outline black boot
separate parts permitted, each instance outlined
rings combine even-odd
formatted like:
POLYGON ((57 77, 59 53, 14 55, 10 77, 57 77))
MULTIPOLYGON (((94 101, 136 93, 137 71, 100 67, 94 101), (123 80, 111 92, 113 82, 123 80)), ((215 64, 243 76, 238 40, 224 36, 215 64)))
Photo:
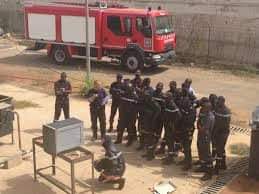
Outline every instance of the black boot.
POLYGON ((127 143, 126 142, 126 147, 128 147, 132 145, 136 140, 136 137, 129 137, 127 143))
POLYGON ((201 181, 206 181, 212 179, 212 168, 207 167, 206 170, 205 174, 204 174, 202 178, 201 176, 201 181))
POLYGON ((193 164, 194 166, 198 166, 202 164, 201 163, 199 159, 197 162, 196 160, 193 164))
POLYGON ((183 171, 187 171, 191 169, 192 169, 192 164, 187 162, 183 165, 182 169, 183 171))
POLYGON ((149 161, 153 160, 155 158, 154 151, 152 150, 148 150, 147 153, 146 160, 149 161))
POLYGON ((123 133, 118 132, 117 136, 117 140, 113 143, 116 144, 121 144, 122 143, 123 133))
POLYGON ((139 138, 139 146, 135 149, 138 151, 139 151, 143 150, 145 146, 144 145, 144 140, 143 135, 140 135, 139 138))
POLYGON ((206 172, 203 176, 202 178, 201 176, 201 181, 206 181, 212 179, 212 175, 211 174, 206 172))
POLYGON ((216 164, 213 170, 213 174, 218 175, 219 174, 220 164, 220 160, 216 159, 216 164))
POLYGON ((135 149, 138 151, 140 151, 144 149, 144 146, 141 142, 138 147, 135 149))
POLYGON ((173 154, 168 154, 168 156, 167 157, 163 159, 162 164, 165 165, 172 165, 170 164, 174 163, 174 159, 173 154))
POLYGON ((118 189, 121 190, 124 188, 126 180, 124 179, 126 178, 122 178, 117 181, 117 182, 119 185, 118 189))
POLYGON ((147 151, 146 153, 142 154, 141 156, 142 158, 146 158, 148 155, 147 151))
POLYGON ((219 169, 222 170, 226 170, 227 168, 226 162, 226 158, 224 156, 223 159, 221 161, 219 169))
POLYGON ((101 133, 101 139, 103 139, 106 134, 105 130, 102 130, 101 133))
POLYGON ((194 172, 198 173, 202 172, 206 172, 206 167, 204 167, 203 165, 199 167, 194 170, 194 172))
POLYGON ((97 131, 93 131, 92 141, 98 140, 97 139, 97 131))

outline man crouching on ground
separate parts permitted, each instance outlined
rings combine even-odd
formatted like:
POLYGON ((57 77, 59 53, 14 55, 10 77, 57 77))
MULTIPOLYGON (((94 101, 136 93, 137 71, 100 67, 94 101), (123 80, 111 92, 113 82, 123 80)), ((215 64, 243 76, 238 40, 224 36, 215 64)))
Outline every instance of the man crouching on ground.
POLYGON ((101 159, 94 162, 94 166, 97 171, 101 173, 98 180, 103 183, 119 184, 118 190, 119 189, 123 189, 125 183, 125 179, 121 177, 124 175, 126 167, 124 158, 121 152, 117 150, 110 136, 105 135, 103 139, 101 140, 103 141, 102 146, 104 147, 105 151, 105 157, 101 159))

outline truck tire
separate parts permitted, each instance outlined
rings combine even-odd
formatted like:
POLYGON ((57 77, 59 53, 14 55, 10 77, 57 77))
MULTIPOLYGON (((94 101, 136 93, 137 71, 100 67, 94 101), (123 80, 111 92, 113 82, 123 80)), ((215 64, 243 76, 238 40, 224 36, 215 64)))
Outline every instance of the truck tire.
POLYGON ((69 59, 68 53, 66 48, 62 46, 55 46, 52 50, 52 58, 57 65, 63 65, 68 63, 69 59))
POLYGON ((144 61, 140 54, 138 52, 134 51, 130 51, 126 53, 123 56, 121 62, 122 60, 122 65, 126 66, 127 68, 130 72, 134 72, 138 70, 142 70, 144 67, 144 61))

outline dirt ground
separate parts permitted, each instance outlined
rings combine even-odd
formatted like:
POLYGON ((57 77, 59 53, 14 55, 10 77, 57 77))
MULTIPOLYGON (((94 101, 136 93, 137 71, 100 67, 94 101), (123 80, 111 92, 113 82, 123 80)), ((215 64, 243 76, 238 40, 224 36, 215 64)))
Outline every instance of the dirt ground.
MULTIPOLYGON (((228 104, 232 111, 233 115, 233 123, 240 126, 247 127, 250 116, 252 111, 258 104, 259 88, 255 86, 258 81, 258 77, 238 76, 224 72, 212 70, 206 70, 194 67, 187 67, 180 64, 175 64, 178 66, 162 66, 158 68, 146 70, 143 74, 144 77, 148 76, 152 78, 152 85, 154 85, 160 81, 164 83, 166 90, 170 80, 177 80, 179 87, 185 78, 190 77, 193 79, 193 87, 200 97, 203 96, 207 96, 211 93, 225 96, 228 104)), ((66 71, 73 86, 74 90, 74 95, 78 95, 78 92, 83 83, 85 72, 85 65, 83 61, 72 61, 72 64, 68 66, 55 66, 48 58, 45 51, 36 52, 34 51, 24 51, 22 47, 16 47, 13 49, 5 49, 5 52, 0 52, 0 81, 3 82, 13 83, 22 87, 52 94, 53 90, 52 84, 59 76, 59 72, 66 71)), ((103 63, 96 63, 92 65, 93 75, 94 79, 101 80, 107 87, 115 78, 116 73, 123 73, 127 77, 132 78, 132 75, 125 71, 120 66, 103 63)))
POLYGON ((225 189, 220 193, 223 194, 233 194, 237 193, 248 194, 259 194, 259 182, 253 179, 252 179, 245 175, 239 175, 234 181, 227 185, 225 189))
MULTIPOLYGON (((53 83, 51 83, 59 77, 58 72, 64 71, 68 72, 69 77, 74 87, 75 94, 71 101, 71 112, 72 116, 82 119, 85 124, 86 143, 85 147, 95 153, 96 158, 100 157, 103 153, 99 142, 94 143, 90 141, 90 123, 88 103, 83 99, 77 98, 77 93, 84 77, 84 63, 76 61, 70 66, 55 66, 51 63, 43 52, 25 52, 15 49, 0 50, 0 93, 6 95, 14 97, 17 100, 27 100, 40 105, 36 108, 30 108, 18 110, 21 117, 23 147, 27 150, 31 150, 31 138, 41 135, 42 125, 48 123, 53 120, 54 97, 52 95, 53 83)), ((255 78, 239 77, 221 72, 213 71, 207 71, 196 68, 162 66, 157 69, 147 71, 143 74, 152 78, 153 85, 159 81, 165 82, 166 87, 171 80, 176 80, 179 84, 187 77, 193 78, 193 86, 196 90, 199 96, 207 95, 212 92, 218 94, 226 96, 227 101, 233 112, 234 122, 237 125, 247 126, 248 121, 250 117, 250 113, 257 104, 259 89, 255 85, 259 79, 255 78)), ((119 147, 125 155, 127 163, 127 170, 125 175, 127 182, 124 190, 120 191, 113 190, 110 186, 96 184, 96 192, 107 194, 119 193, 123 194, 134 193, 148 194, 151 193, 150 189, 154 183, 166 179, 171 178, 177 187, 176 194, 187 193, 185 194, 199 193, 200 190, 211 182, 203 183, 199 181, 200 174, 196 174, 191 172, 185 173, 181 171, 179 166, 174 165, 167 167, 161 165, 161 157, 151 162, 144 161, 141 157, 141 153, 136 153, 135 148, 126 148, 122 145, 119 147)), ((63 193, 49 183, 41 179, 37 182, 33 182, 32 167, 32 160, 28 159, 15 168, 8 170, 4 170, 0 169, 0 194, 28 194, 63 193)), ((93 67, 93 74, 95 79, 101 80, 108 86, 114 79, 116 73, 120 72, 124 73, 126 77, 133 77, 117 66, 105 64, 98 64, 93 67)), ((239 157, 230 153, 229 146, 234 144, 243 143, 249 144, 249 137, 237 134, 230 137, 227 147, 228 162, 235 160, 239 157)), ((10 145, 10 137, 4 137, 0 139, 1 143, 0 148, 0 157, 6 157, 18 152, 16 146, 10 145)), ((88 162, 77 167, 76 174, 82 180, 89 181, 90 167, 88 162)), ((50 157, 46 155, 40 150, 38 150, 38 161, 40 166, 45 166, 50 164, 50 157)), ((58 165, 64 169, 69 170, 68 165, 58 159, 58 165)), ((58 178, 68 184, 69 178, 63 175, 58 173, 58 178)), ((193 152, 194 158, 197 158, 197 153, 195 139, 193 142, 193 152)), ((107 106, 107 115, 109 115, 110 105, 107 106)))

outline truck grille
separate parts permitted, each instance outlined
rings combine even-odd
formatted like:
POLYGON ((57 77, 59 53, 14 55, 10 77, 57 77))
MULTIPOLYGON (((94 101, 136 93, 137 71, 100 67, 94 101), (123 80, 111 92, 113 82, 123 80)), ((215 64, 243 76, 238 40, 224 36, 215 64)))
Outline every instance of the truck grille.
POLYGON ((173 48, 173 42, 170 42, 166 43, 164 48, 166 52, 167 51, 174 49, 173 48))

